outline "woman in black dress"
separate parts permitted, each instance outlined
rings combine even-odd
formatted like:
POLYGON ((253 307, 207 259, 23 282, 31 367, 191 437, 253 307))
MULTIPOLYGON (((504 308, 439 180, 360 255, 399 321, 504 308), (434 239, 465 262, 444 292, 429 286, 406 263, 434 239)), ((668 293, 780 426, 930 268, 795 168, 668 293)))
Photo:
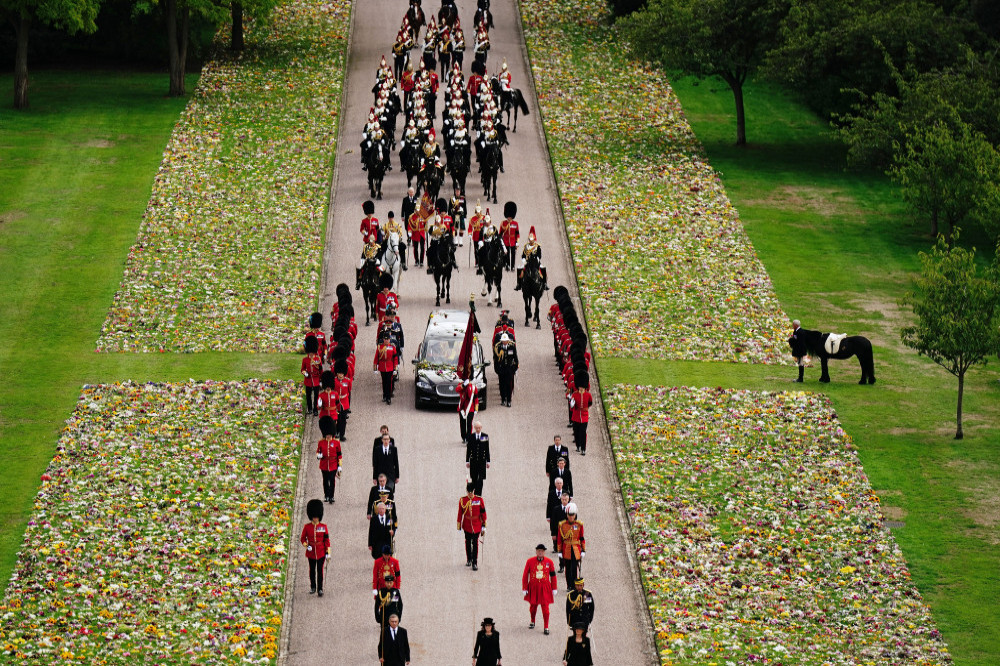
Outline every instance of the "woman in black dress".
POLYGON ((482 629, 478 632, 474 648, 473 661, 473 666, 501 666, 501 661, 502 657, 499 642, 499 633, 494 627, 494 623, 492 618, 486 617, 481 624, 482 629))
POLYGON ((591 654, 591 642, 589 638, 586 634, 586 625, 582 623, 576 623, 573 628, 574 634, 567 639, 567 644, 563 660, 563 666, 593 666, 593 662, 591 654))

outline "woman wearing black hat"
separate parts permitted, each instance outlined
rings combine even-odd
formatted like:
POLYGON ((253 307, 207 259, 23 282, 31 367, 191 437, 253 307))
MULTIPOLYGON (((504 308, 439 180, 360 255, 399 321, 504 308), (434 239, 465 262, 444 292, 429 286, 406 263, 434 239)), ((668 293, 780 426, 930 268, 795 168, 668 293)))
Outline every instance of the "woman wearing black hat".
POLYGON ((563 659, 563 666, 592 666, 594 662, 592 660, 590 639, 586 634, 586 625, 582 623, 576 623, 573 628, 573 635, 567 638, 567 644, 563 659))
POLYGON ((501 666, 502 659, 499 642, 499 632, 495 629, 493 619, 488 617, 482 621, 480 630, 479 630, 474 648, 473 661, 473 666, 501 666))

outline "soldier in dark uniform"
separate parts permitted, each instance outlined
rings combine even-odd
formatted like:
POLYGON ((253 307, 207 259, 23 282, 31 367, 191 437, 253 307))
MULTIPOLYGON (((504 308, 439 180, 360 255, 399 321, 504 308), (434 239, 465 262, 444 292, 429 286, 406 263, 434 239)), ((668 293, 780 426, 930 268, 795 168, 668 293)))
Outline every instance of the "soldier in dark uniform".
POLYGON ((395 513, 394 493, 386 478, 384 473, 378 475, 378 482, 370 490, 367 507, 367 515, 369 520, 374 513, 377 505, 380 501, 392 501, 392 505, 393 513, 395 513))
POLYGON ((502 333, 499 340, 494 347, 494 357, 496 361, 495 369, 498 375, 501 404, 511 408, 511 402, 515 376, 519 366, 516 345, 507 333, 502 333))
POLYGON ((471 482, 477 495, 481 495, 487 470, 490 465, 489 435, 483 432, 481 422, 476 421, 473 426, 473 431, 467 436, 466 453, 466 464, 471 482))
POLYGON ((389 616, 393 614, 401 617, 403 609, 403 602, 399 590, 393 586, 395 576, 389 575, 384 576, 385 584, 377 593, 375 598, 374 609, 376 623, 383 627, 387 625, 389 616))
POLYGON ((594 614, 594 601, 592 593, 584 587, 585 582, 583 578, 578 578, 575 582, 574 589, 567 594, 566 601, 566 607, 567 623, 569 627, 573 627, 581 622, 588 630, 593 620, 594 614))

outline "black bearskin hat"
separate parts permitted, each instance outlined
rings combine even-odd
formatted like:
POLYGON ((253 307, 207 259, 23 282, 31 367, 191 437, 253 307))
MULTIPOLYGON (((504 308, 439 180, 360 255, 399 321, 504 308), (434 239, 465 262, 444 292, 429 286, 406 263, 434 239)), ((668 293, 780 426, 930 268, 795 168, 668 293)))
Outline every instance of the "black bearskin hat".
POLYGON ((344 300, 348 300, 350 303, 350 298, 345 299, 345 296, 350 297, 351 295, 349 287, 345 283, 341 283, 336 286, 335 292, 337 296, 338 303, 343 303, 344 300))
POLYGON ((321 434, 325 437, 331 435, 335 435, 336 427, 336 422, 331 416, 322 416, 319 420, 319 427, 321 434))
POLYGON ((379 278, 379 287, 382 289, 392 289, 393 285, 393 280, 392 276, 384 272, 379 278))
POLYGON ((307 504, 306 513, 307 511, 307 516, 310 520, 314 519, 323 519, 324 507, 322 500, 316 499, 312 499, 307 504))
POLYGON ((368 200, 363 203, 363 211, 366 215, 370 215, 374 214, 375 210, 375 204, 370 200, 368 200))
POLYGON ((514 201, 509 201, 504 204, 504 216, 508 218, 514 218, 517 214, 517 205, 514 201))
POLYGON ((355 310, 351 301, 342 304, 339 310, 338 317, 348 322, 352 318, 355 316, 355 310))
POLYGON ((570 296, 568 290, 564 285, 560 285, 555 287, 553 291, 553 297, 556 302, 560 302, 561 297, 562 298, 570 296))
POLYGON ((310 354, 318 352, 319 346, 319 342, 315 336, 309 336, 305 338, 304 346, 306 354, 310 354))
POLYGON ((574 376, 574 381, 577 388, 589 389, 589 374, 586 372, 576 372, 574 376))
POLYGON ((336 374, 342 374, 346 376, 348 372, 348 364, 346 358, 337 359, 334 364, 334 370, 336 374))
POLYGON ((321 384, 324 389, 332 389, 334 386, 335 377, 333 371, 327 370, 322 372, 321 377, 321 384))
POLYGON ((486 68, 484 63, 478 60, 473 62, 471 69, 473 73, 477 74, 481 76, 486 76, 486 68))
POLYGON ((314 312, 309 319, 309 324, 311 328, 321 328, 323 321, 323 315, 318 312, 314 312))
POLYGON ((435 205, 438 212, 444 212, 448 210, 448 203, 445 198, 441 197, 442 198, 438 198, 435 205))

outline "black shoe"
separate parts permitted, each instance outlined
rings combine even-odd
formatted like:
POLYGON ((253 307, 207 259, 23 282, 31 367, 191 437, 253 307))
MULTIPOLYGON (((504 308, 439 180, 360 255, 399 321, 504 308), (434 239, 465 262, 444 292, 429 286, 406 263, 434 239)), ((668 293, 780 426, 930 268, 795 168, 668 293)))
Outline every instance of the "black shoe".
POLYGON ((561 567, 558 569, 558 573, 564 573, 564 569, 565 568, 561 567))
POLYGON ((472 562, 471 560, 467 560, 465 567, 470 567, 472 566, 472 562))
POLYGON ((483 275, 483 270, 481 267, 477 267, 476 274, 477 275, 483 275))
POLYGON ((515 287, 515 291, 520 291, 521 289, 521 285, 516 285, 515 287))
POLYGON ((387 405, 391 405, 391 397, 387 399, 386 402, 387 405))
MULTIPOLYGON (((500 168, 500 172, 503 173, 505 173, 504 167, 502 165, 500 168)), ((546 633, 548 633, 548 630, 546 630, 546 633)))
POLYGON ((316 588, 315 586, 311 586, 310 590, 310 594, 312 594, 316 593, 316 588))
POLYGON ((364 165, 362 165, 362 169, 363 171, 367 171, 367 167, 364 165))
POLYGON ((549 289, 549 287, 547 283, 543 286, 543 291, 548 291, 549 289))
POLYGON ((317 593, 319 597, 323 597, 323 591, 321 588, 317 593))
POLYGON ((543 631, 544 635, 548 635, 550 634, 550 630, 547 628, 546 627, 543 631))
POLYGON ((804 380, 800 378, 796 378, 798 379, 793 380, 793 383, 803 383, 804 381, 804 380))
POLYGON ((583 456, 585 456, 587 451, 583 450, 579 453, 583 456))
POLYGON ((403 266, 402 269, 403 271, 407 271, 408 269, 408 267, 407 266, 403 266))
POLYGON ((478 571, 478 564, 474 562, 472 565, 472 570, 474 571, 478 571))
POLYGON ((528 626, 529 629, 533 629, 535 628, 535 624, 534 622, 530 622, 528 626))

